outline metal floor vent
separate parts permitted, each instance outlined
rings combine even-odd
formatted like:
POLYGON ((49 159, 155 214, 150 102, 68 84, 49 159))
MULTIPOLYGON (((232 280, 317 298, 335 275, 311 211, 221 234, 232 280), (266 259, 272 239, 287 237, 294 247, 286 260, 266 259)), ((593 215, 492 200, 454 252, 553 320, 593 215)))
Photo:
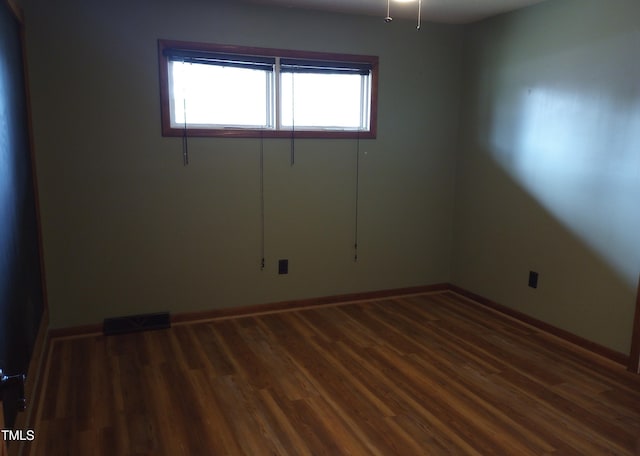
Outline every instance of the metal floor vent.
POLYGON ((104 335, 110 335, 158 329, 170 328, 171 324, 170 319, 170 315, 167 311, 162 313, 158 313, 118 317, 105 319, 103 323, 103 331, 104 335))

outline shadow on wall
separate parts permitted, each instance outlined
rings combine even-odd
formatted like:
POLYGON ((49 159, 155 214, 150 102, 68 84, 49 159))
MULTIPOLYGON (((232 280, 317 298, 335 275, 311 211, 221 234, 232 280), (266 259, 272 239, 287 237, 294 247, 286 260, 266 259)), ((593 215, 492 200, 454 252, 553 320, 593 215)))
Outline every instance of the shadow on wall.
POLYGON ((557 87, 529 87, 512 94, 515 112, 495 110, 491 135, 491 155, 494 161, 547 210, 613 268, 628 288, 633 289, 637 283, 640 255, 640 212, 638 204, 640 200, 640 126, 640 97, 636 98, 637 103, 629 105, 629 100, 618 100, 599 93, 577 93, 557 87))
POLYGON ((640 90, 640 68, 635 57, 640 39, 640 29, 633 19, 640 9, 627 3, 608 7, 598 2, 563 2, 542 4, 529 10, 480 23, 472 29, 469 38, 469 106, 464 147, 460 165, 457 225, 463 245, 459 247, 457 281, 469 288, 507 305, 521 306, 519 310, 588 339, 624 353, 629 349, 640 260, 640 90), (534 291, 526 287, 528 269, 538 269, 541 287, 534 291))
POLYGON ((637 5, 616 4, 610 9, 597 2, 582 4, 567 2, 555 8, 539 10, 551 17, 533 18, 531 26, 539 19, 552 24, 551 31, 538 41, 522 33, 527 39, 506 48, 497 58, 499 84, 494 85, 492 118, 488 143, 495 161, 564 225, 611 266, 629 289, 635 289, 640 269, 640 136, 640 68, 635 57, 640 39, 640 28, 634 19, 640 11, 637 5), (572 30, 567 32, 565 21, 570 23, 572 30))
POLYGON ((472 97, 475 105, 471 112, 470 149, 480 148, 561 223, 608 263, 629 289, 635 288, 640 267, 640 153, 640 68, 635 57, 640 40, 640 29, 636 20, 640 7, 628 3, 605 6, 599 2, 566 1, 541 5, 522 12, 479 24, 471 33, 472 97))
POLYGON ((628 353, 631 337, 635 290, 608 260, 572 230, 568 224, 555 214, 501 164, 491 159, 493 151, 477 149, 464 162, 462 171, 466 177, 464 203, 458 211, 458 222, 457 261, 454 282, 463 287, 577 335, 622 353, 628 353), (540 273, 538 289, 527 288, 529 270, 540 273))

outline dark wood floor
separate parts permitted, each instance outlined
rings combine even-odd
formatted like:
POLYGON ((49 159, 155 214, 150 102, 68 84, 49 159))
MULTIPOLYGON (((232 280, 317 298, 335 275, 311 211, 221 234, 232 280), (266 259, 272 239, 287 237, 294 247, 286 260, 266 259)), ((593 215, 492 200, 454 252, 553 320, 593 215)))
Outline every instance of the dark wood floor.
POLYGON ((53 343, 45 392, 31 454, 48 456, 65 455, 284 455, 492 455, 576 455, 633 454, 640 431, 640 376, 634 376, 612 362, 592 356, 553 337, 478 306, 450 292, 432 294, 177 326, 173 329, 110 337, 98 336, 57 340, 53 343))

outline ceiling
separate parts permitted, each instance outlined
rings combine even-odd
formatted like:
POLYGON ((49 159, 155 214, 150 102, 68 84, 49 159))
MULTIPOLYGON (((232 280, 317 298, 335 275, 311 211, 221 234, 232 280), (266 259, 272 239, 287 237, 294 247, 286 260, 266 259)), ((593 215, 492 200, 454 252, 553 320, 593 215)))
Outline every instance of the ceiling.
MULTIPOLYGON (((545 0, 422 0, 422 20, 426 21, 448 23, 470 23, 487 17, 539 3, 545 0)), ((378 16, 382 19, 386 16, 387 8, 387 0, 244 0, 252 3, 277 6, 308 9, 332 12, 337 12, 378 16)), ((396 0, 391 0, 390 16, 394 18, 417 19, 418 0, 413 0, 407 3, 396 0)))

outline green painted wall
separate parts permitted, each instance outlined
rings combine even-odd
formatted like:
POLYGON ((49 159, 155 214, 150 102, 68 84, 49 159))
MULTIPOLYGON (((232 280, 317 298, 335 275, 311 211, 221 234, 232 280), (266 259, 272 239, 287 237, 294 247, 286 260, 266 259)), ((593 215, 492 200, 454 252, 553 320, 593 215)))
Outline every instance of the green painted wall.
POLYGON ((453 282, 461 286, 588 339, 625 353, 629 350, 637 280, 640 266, 640 3, 630 1, 566 0, 554 1, 477 24, 468 29, 463 135, 456 190, 453 282), (528 270, 540 272, 539 289, 527 288, 528 270))
POLYGON ((103 317, 167 310, 174 312, 238 306, 449 281, 620 352, 628 352, 636 282, 640 266, 640 58, 640 5, 632 1, 557 0, 468 26, 427 25, 417 34, 411 20, 383 24, 382 19, 198 0, 124 2, 24 0, 47 280, 53 328, 99 322, 103 317), (265 140, 266 270, 260 271, 259 141, 250 139, 191 139, 191 166, 182 167, 180 138, 161 138, 156 43, 158 38, 333 52, 373 54, 380 56, 379 136, 360 144, 360 261, 353 263, 353 248, 356 141, 346 140, 298 140, 295 167, 289 165, 289 140, 265 140), (290 275, 277 276, 277 259, 290 259, 290 275), (528 270, 540 272, 539 289, 527 288, 528 270))
POLYGON ((436 283, 450 280, 455 158, 457 147, 462 30, 452 26, 425 25, 418 34, 412 21, 394 21, 390 26, 375 18, 246 6, 207 0, 170 1, 24 0, 46 269, 52 328, 99 322, 106 317, 167 310, 177 312, 258 304, 277 301, 436 283), (292 49, 378 55, 380 59, 379 112, 378 138, 360 143, 360 258, 353 261, 356 142, 352 140, 298 140, 295 167, 289 164, 289 140, 265 140, 266 270, 260 271, 259 140, 194 138, 190 142, 191 165, 182 167, 181 139, 161 137, 156 42, 158 38, 292 49), (290 259, 290 275, 277 276, 277 259, 290 259))

